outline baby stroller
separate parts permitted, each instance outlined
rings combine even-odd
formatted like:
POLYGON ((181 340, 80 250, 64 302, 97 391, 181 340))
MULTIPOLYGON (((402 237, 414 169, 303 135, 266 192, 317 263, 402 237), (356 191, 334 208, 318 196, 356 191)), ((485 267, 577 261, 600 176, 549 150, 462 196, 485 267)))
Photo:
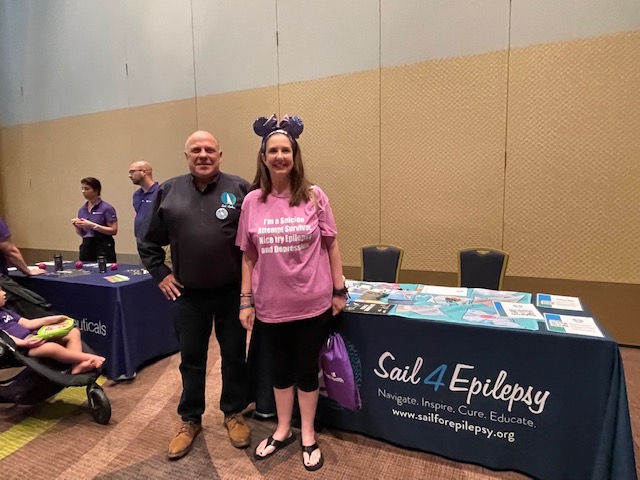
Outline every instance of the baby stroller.
MULTIPOLYGON (((95 421, 100 424, 107 424, 111 416, 111 408, 109 400, 103 390, 95 381, 101 373, 101 369, 81 374, 67 374, 68 366, 48 359, 35 359, 21 353, 13 341, 4 331, 0 331, 0 369, 12 367, 26 367, 11 378, 0 381, 0 403, 10 403, 26 405, 32 405, 40 403, 67 387, 76 386, 86 386, 89 410, 95 421)), ((84 343, 82 348, 86 351, 91 351, 84 343)))
MULTIPOLYGON (((100 424, 107 424, 111 417, 111 406, 108 398, 102 388, 95 382, 101 373, 101 369, 81 374, 69 374, 69 366, 50 359, 32 358, 20 352, 11 338, 4 331, 0 331, 0 370, 15 367, 26 367, 10 378, 0 381, 0 403, 11 403, 25 405, 34 405, 40 403, 59 392, 65 387, 78 386, 86 386, 89 410, 95 421, 100 424)), ((47 309, 46 301, 33 292, 25 289, 6 276, 0 275, 0 284, 7 293, 7 305, 13 310, 24 316, 38 317, 52 314, 47 309)), ((94 352, 83 342, 83 350, 90 353, 94 352)))

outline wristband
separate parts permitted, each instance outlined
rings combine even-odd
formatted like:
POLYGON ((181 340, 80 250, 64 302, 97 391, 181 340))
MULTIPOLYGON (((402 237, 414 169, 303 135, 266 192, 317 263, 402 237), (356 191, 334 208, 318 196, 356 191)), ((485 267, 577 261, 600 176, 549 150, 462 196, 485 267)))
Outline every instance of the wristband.
POLYGON ((340 296, 346 298, 344 299, 348 298, 348 290, 346 286, 342 287, 344 288, 339 289, 333 288, 333 296, 340 296))
POLYGON ((239 310, 242 310, 250 308, 254 308, 252 304, 244 304, 239 306, 239 310))
POLYGON ((240 297, 242 298, 243 297, 252 297, 252 294, 250 293, 240 293, 240 297))

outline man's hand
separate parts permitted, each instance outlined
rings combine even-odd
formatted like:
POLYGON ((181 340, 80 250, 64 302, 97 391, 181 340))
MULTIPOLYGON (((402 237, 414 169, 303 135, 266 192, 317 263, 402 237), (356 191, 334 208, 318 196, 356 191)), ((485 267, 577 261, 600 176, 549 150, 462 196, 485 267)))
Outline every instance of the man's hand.
POLYGON ((158 285, 158 286, 167 299, 174 301, 181 296, 180 288, 184 288, 184 286, 178 282, 173 273, 169 273, 158 285))
POLYGON ((41 269, 37 267, 29 267, 30 276, 31 275, 38 275, 46 273, 46 270, 41 269))

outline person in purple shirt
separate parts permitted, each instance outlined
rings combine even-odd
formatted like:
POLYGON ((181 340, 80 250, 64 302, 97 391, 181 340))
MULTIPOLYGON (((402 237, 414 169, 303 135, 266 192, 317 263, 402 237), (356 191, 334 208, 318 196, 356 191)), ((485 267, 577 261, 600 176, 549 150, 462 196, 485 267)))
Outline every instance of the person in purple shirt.
POLYGON ((0 274, 8 275, 8 266, 14 266, 24 274, 28 276, 45 273, 45 270, 34 267, 29 267, 25 261, 20 251, 14 243, 12 239, 12 235, 6 223, 0 218, 0 274))
POLYGON ((29 357, 47 357, 72 366, 71 373, 75 374, 89 371, 99 368, 106 358, 96 355, 83 352, 80 330, 74 327, 67 334, 62 337, 48 341, 33 334, 41 327, 57 324, 67 319, 65 315, 56 315, 32 319, 26 319, 15 312, 5 308, 6 302, 6 292, 0 288, 0 329, 6 332, 20 349, 25 349, 29 357))
POLYGON ((139 238, 147 215, 158 187, 158 182, 154 182, 152 167, 147 161, 138 161, 131 164, 128 171, 129 177, 134 185, 141 187, 133 193, 133 207, 136 213, 134 221, 134 233, 136 238, 139 238))
POLYGON ((101 184, 98 179, 91 177, 81 179, 81 190, 86 202, 78 211, 78 217, 71 219, 77 233, 83 239, 79 249, 79 260, 84 261, 96 261, 98 256, 103 255, 108 262, 116 262, 115 242, 113 237, 117 234, 118 226, 116 212, 114 207, 101 199, 101 184))

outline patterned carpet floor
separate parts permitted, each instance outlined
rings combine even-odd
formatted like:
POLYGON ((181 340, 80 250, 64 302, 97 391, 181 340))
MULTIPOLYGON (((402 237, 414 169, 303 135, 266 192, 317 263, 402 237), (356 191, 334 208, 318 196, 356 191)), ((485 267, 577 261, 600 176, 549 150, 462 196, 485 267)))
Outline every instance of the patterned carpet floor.
MULTIPOLYGON (((409 478, 432 479, 523 479, 528 477, 512 472, 494 472, 478 466, 454 462, 434 455, 406 450, 360 435, 327 429, 322 430, 317 436, 325 459, 325 466, 317 472, 306 472, 302 466, 300 450, 295 443, 267 460, 256 463, 252 455, 254 446, 273 431, 274 422, 247 419, 253 430, 253 446, 245 450, 235 449, 229 444, 221 413, 216 409, 220 392, 220 362, 218 344, 212 339, 207 390, 209 407, 203 419, 204 430, 196 440, 192 451, 183 459, 171 462, 166 459, 166 447, 180 424, 175 410, 180 395, 179 356, 173 355, 143 369, 132 382, 113 384, 107 382, 104 387, 113 407, 112 421, 106 426, 96 424, 83 404, 86 400, 84 389, 67 389, 46 403, 35 407, 0 405, 0 478, 5 480, 20 479, 110 479, 134 480, 151 479, 320 479, 400 479, 409 478)), ((640 459, 640 349, 622 348, 625 366, 636 456, 640 459)))

